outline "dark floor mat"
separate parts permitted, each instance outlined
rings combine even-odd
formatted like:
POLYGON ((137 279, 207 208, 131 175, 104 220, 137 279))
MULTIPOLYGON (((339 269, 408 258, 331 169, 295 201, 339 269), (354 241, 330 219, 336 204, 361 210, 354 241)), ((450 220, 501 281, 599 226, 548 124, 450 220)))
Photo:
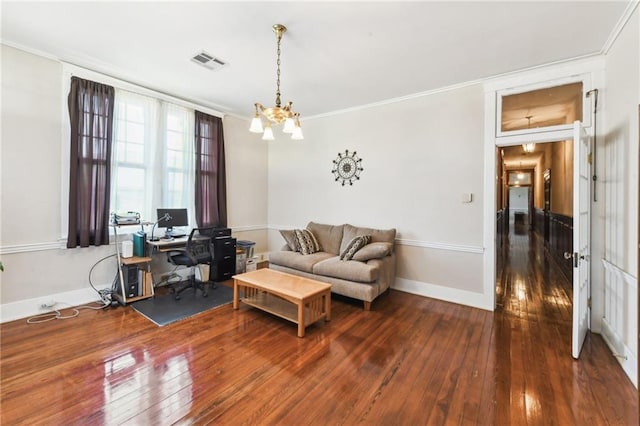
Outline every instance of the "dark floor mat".
POLYGON ((187 318, 208 310, 228 304, 232 303, 233 297, 233 289, 225 285, 218 284, 215 289, 208 286, 208 297, 203 297, 202 292, 189 289, 183 292, 180 300, 175 300, 173 293, 154 297, 133 303, 132 307, 138 312, 159 326, 163 326, 179 320, 187 318))

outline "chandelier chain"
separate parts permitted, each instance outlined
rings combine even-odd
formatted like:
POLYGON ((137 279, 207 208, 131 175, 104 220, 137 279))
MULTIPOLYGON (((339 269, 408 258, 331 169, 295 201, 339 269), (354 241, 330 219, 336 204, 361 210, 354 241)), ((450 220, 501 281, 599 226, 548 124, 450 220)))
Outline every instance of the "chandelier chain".
POLYGON ((281 49, 280 47, 282 35, 279 32, 277 35, 277 81, 276 102, 276 106, 279 107, 281 106, 280 89, 280 69, 281 59, 280 61, 281 49))

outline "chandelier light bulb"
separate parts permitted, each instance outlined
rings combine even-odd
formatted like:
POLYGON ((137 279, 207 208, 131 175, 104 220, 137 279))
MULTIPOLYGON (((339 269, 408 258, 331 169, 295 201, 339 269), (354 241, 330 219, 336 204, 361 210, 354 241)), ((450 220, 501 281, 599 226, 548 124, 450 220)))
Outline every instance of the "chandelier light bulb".
POLYGON ((270 123, 267 123, 263 133, 262 140, 274 140, 274 135, 270 123))
POLYGON ((256 113, 253 119, 252 119, 249 131, 255 133, 263 133, 263 130, 264 131, 262 122, 257 112, 256 113))
POLYGON ((292 133, 291 139, 296 140, 302 140, 304 139, 302 131, 299 120, 296 117, 295 125, 294 129, 292 133))
POLYGON ((294 118, 287 118, 284 123, 283 130, 284 133, 288 133, 289 134, 294 132, 295 127, 295 123, 293 119, 294 118))

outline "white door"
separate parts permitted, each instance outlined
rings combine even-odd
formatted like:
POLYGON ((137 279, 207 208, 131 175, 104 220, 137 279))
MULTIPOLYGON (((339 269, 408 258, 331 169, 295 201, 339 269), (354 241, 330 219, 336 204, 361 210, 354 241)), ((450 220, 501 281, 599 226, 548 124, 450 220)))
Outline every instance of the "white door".
POLYGON ((576 121, 574 125, 574 171, 573 200, 573 251, 572 255, 573 261, 573 321, 572 344, 572 357, 578 358, 587 333, 590 328, 590 187, 590 167, 589 156, 590 140, 580 122, 576 121))

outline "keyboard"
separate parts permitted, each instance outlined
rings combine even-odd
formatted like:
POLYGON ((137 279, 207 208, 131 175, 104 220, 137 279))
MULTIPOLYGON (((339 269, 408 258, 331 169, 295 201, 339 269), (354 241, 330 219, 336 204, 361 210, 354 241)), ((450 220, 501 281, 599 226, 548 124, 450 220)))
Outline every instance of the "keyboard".
POLYGON ((178 238, 185 237, 186 235, 185 233, 173 232, 172 231, 171 236, 174 238, 178 238))

